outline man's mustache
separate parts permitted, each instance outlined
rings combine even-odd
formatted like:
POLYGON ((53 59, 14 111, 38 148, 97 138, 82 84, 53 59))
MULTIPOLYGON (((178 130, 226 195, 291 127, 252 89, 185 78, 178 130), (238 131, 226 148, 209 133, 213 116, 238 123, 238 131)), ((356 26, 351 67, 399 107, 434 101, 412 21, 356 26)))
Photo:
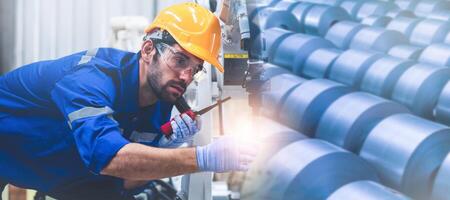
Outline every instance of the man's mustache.
POLYGON ((177 81, 171 80, 169 81, 168 81, 167 85, 174 85, 180 87, 185 91, 187 87, 187 84, 186 83, 182 81, 177 81))

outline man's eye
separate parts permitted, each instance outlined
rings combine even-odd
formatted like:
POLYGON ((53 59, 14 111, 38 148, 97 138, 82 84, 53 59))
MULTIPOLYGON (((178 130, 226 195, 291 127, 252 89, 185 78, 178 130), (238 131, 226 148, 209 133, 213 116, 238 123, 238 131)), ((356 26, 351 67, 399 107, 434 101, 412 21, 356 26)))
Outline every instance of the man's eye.
POLYGON ((185 58, 179 56, 175 56, 175 60, 178 66, 179 65, 185 65, 187 61, 185 58))

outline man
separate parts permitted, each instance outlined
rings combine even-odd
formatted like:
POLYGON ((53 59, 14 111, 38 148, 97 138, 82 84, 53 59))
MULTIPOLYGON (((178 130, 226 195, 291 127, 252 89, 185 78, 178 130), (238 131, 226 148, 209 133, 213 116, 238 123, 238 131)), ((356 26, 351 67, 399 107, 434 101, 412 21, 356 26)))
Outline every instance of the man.
POLYGON ((217 59, 220 46, 220 28, 218 20, 211 12, 193 3, 184 3, 169 7, 162 11, 145 31, 147 33, 139 53, 133 53, 105 48, 78 53, 55 60, 39 62, 27 65, 0 77, 0 182, 38 190, 58 199, 133 199, 128 191, 141 185, 149 180, 202 171, 224 172, 234 170, 246 170, 255 155, 250 150, 238 145, 228 138, 223 138, 205 146, 194 148, 174 148, 191 139, 198 130, 197 121, 184 114, 176 116, 171 123, 174 132, 171 137, 163 136, 158 128, 169 120, 173 102, 180 97, 196 75, 203 70, 202 63, 206 61, 223 71, 222 67, 217 59))

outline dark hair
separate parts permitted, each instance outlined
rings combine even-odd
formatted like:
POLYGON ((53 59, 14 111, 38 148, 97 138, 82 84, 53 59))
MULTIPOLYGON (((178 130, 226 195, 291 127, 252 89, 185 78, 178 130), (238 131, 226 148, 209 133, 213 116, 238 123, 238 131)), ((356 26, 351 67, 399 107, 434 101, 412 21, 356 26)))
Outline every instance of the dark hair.
POLYGON ((172 46, 177 43, 175 39, 173 37, 168 31, 164 30, 156 29, 156 30, 152 32, 147 34, 144 38, 144 42, 146 40, 152 40, 154 44, 161 42, 169 45, 172 46))

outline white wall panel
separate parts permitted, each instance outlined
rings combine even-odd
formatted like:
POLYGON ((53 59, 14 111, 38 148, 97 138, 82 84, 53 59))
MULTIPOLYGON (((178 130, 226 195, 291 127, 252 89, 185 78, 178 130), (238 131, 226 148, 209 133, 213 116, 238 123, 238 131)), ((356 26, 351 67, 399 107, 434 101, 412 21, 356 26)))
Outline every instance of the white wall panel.
MULTIPOLYGON (((111 17, 124 16, 144 16, 151 21, 154 15, 155 6, 156 0, 16 0, 15 58, 16 67, 36 61, 57 58, 76 52, 97 47, 106 47, 110 44, 109 40, 112 33, 109 23, 111 17)), ((166 6, 174 3, 174 1, 162 3, 166 6)))
POLYGON ((58 3, 56 8, 58 12, 57 18, 56 31, 56 35, 55 39, 56 43, 56 57, 60 57, 71 53, 74 46, 74 41, 72 40, 74 33, 75 28, 74 27, 74 21, 72 16, 74 15, 74 9, 73 5, 74 1, 71 0, 67 1, 58 3))

